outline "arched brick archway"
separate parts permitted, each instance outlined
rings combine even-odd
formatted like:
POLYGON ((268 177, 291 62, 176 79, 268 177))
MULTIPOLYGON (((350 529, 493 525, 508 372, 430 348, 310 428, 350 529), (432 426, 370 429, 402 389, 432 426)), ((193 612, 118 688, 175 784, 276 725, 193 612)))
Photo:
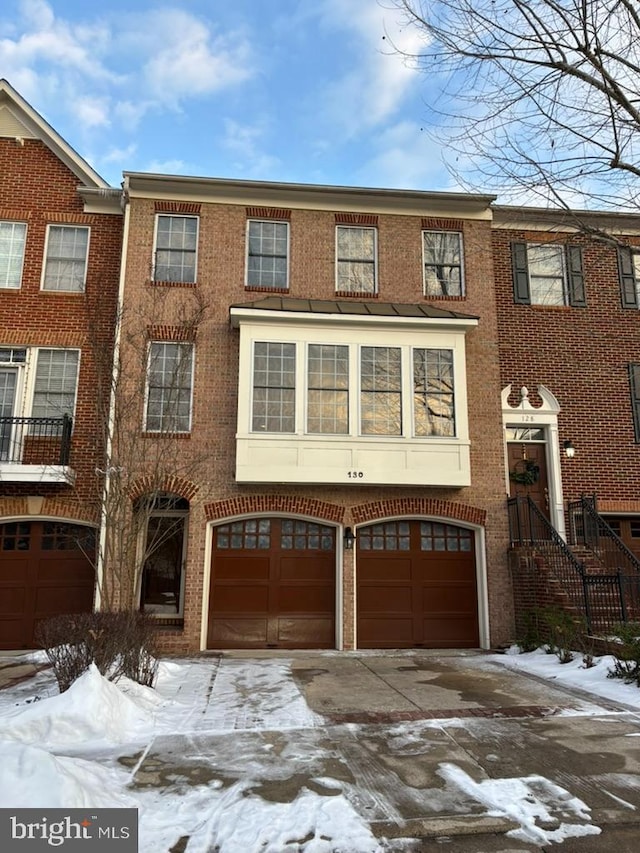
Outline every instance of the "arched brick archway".
POLYGON ((205 515, 208 521, 212 521, 259 514, 290 515, 310 518, 324 521, 334 524, 339 524, 343 521, 345 510, 340 505, 305 497, 273 495, 249 495, 233 497, 205 505, 205 515))

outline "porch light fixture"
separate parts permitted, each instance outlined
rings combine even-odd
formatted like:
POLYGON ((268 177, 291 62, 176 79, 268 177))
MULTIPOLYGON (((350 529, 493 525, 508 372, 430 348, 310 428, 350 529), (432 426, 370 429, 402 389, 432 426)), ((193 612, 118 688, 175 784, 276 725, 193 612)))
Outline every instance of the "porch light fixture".
POLYGON ((568 458, 573 458, 575 454, 575 448, 571 440, 565 440, 563 445, 565 454, 568 458))
POLYGON ((343 545, 345 550, 352 550, 354 543, 355 539, 355 535, 351 527, 349 526, 345 528, 343 539, 343 545))

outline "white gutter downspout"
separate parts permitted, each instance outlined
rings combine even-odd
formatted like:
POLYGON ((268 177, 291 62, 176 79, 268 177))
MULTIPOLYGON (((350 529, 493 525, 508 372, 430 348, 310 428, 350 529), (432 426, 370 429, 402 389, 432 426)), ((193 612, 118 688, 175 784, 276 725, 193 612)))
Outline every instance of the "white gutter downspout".
POLYGON ((108 417, 106 451, 106 464, 101 512, 102 516, 101 520, 96 572, 97 577, 96 582, 95 610, 99 610, 101 606, 101 594, 105 568, 106 526, 104 519, 104 512, 109 495, 112 467, 110 463, 112 451, 116 404, 116 391, 119 374, 118 368, 121 339, 121 333, 128 248, 130 211, 128 188, 128 178, 123 183, 122 200, 121 204, 124 210, 121 268, 120 273, 114 342, 112 381, 108 417))

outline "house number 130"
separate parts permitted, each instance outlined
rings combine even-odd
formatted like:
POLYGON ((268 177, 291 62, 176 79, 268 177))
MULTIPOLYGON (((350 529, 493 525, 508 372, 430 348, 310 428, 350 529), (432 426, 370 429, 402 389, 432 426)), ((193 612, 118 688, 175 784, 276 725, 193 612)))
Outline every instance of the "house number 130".
POLYGON ((364 473, 361 471, 348 471, 348 478, 355 479, 360 479, 364 477, 364 473))

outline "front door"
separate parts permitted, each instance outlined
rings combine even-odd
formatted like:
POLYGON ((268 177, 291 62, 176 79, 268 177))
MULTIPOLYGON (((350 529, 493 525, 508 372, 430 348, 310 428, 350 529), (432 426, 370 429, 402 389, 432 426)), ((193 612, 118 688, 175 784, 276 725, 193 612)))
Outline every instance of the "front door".
POLYGON ((510 497, 529 496, 546 518, 550 518, 549 505, 549 495, 545 444, 541 442, 524 441, 522 442, 509 442, 507 446, 508 450, 508 460, 510 497))

